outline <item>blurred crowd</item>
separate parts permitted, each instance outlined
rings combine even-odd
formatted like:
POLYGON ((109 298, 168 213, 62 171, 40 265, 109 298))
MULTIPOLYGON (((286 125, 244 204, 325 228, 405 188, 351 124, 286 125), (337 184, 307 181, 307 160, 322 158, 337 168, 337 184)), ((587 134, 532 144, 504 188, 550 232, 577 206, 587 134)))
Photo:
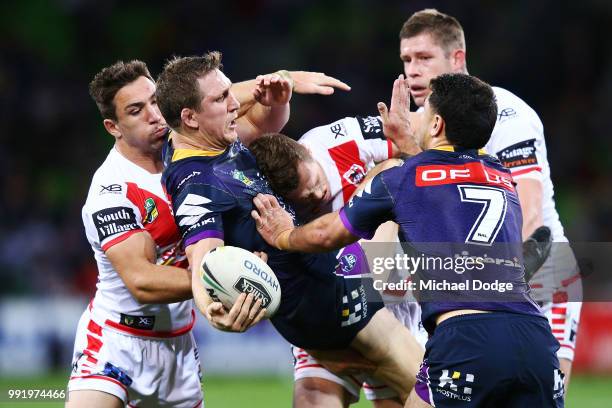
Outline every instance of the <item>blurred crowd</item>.
POLYGON ((171 55, 191 55, 213 50, 223 51, 225 71, 234 82, 283 68, 323 71, 350 84, 354 90, 329 97, 297 96, 293 99, 291 119, 284 132, 295 138, 311 128, 350 115, 377 115, 376 102, 389 100, 393 78, 403 71, 398 55, 398 34, 404 20, 414 11, 431 6, 457 17, 465 28, 471 74, 517 93, 539 113, 544 123, 557 204, 568 237, 574 241, 612 241, 612 141, 606 123, 612 113, 612 23, 612 3, 605 0, 562 1, 544 0, 516 0, 511 2, 459 1, 373 1, 363 0, 327 2, 264 0, 164 2, 160 1, 28 0, 0 4, 0 120, 4 127, 0 149, 0 263, 2 296, 30 293, 92 295, 97 272, 91 249, 86 241, 80 214, 92 174, 104 159, 114 139, 104 131, 98 111, 88 95, 87 85, 97 70, 120 59, 141 59, 148 63, 155 76, 171 55))

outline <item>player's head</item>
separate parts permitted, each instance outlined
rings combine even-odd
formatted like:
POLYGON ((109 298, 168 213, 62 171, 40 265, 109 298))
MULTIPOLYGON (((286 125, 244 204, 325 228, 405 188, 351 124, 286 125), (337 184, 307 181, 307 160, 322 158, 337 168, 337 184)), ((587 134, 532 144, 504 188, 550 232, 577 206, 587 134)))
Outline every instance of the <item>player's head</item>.
POLYGON ((186 135, 194 135, 201 138, 213 147, 225 147, 237 139, 236 120, 238 113, 239 103, 230 90, 231 82, 222 72, 221 53, 217 52, 210 52, 202 56, 177 57, 167 62, 157 81, 157 94, 161 110, 169 125, 173 130, 186 135))
POLYGON ((494 93, 490 86, 476 77, 460 73, 444 74, 431 80, 429 87, 431 91, 425 103, 415 136, 418 144, 424 150, 444 144, 448 144, 463 149, 480 149, 488 142, 496 122, 497 116, 497 106, 494 93))
POLYGON ((89 85, 89 91, 91 96, 95 101, 102 116, 104 125, 107 131, 116 138, 117 143, 144 153, 157 154, 164 142, 166 131, 166 124, 157 104, 155 93, 155 84, 145 63, 141 61, 135 60, 126 63, 119 61, 97 73, 89 85))
POLYGON ((428 85, 430 80, 444 73, 459 72, 467 73, 466 62, 466 49, 463 29, 458 21, 453 17, 433 9, 425 9, 415 13, 404 23, 399 35, 400 39, 400 57, 403 62, 405 75, 409 82, 411 94, 417 106, 423 106, 425 99, 429 93, 428 85))
POLYGON ((258 166, 269 182, 274 191, 289 201, 300 213, 317 214, 323 205, 329 202, 331 198, 328 180, 321 166, 312 156, 310 152, 305 146, 282 134, 275 133, 265 135, 250 144, 249 149, 255 156, 258 166))

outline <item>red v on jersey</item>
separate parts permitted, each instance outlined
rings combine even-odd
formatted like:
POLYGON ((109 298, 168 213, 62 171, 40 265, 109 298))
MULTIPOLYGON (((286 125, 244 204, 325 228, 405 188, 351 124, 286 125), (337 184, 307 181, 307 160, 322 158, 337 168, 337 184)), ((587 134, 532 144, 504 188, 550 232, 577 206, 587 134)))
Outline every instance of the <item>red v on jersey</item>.
POLYGON ((328 151, 335 164, 342 183, 343 200, 346 204, 359 184, 365 176, 365 164, 360 159, 359 149, 356 141, 353 140, 331 148, 328 151))
POLYGON ((131 182, 127 182, 127 197, 140 211, 144 228, 149 232, 158 246, 163 247, 175 243, 179 241, 179 234, 168 204, 164 199, 145 189, 140 188, 137 184, 131 182))

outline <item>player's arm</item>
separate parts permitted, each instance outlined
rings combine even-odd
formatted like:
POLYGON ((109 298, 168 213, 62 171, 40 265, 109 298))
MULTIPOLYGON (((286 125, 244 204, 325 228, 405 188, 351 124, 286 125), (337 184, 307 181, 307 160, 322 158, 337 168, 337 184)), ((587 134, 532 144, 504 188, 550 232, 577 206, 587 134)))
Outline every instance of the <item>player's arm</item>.
POLYGON ((290 72, 282 70, 272 74, 262 75, 253 80, 241 82, 232 86, 232 92, 241 104, 239 111, 237 123, 241 141, 248 146, 251 141, 265 133, 281 131, 288 119, 290 111, 289 101, 293 92, 304 94, 318 94, 329 95, 333 93, 335 88, 350 90, 349 86, 335 78, 326 75, 322 73, 303 71, 290 72))
POLYGON ((242 143, 248 146, 254 139, 266 133, 280 131, 289 119, 290 109, 289 102, 291 98, 293 86, 291 78, 285 75, 275 74, 258 76, 255 81, 255 87, 253 91, 253 97, 256 102, 241 116, 236 120, 237 130, 242 143))
POLYGON ((281 207, 273 196, 258 194, 253 201, 256 208, 251 214, 255 220, 259 233, 269 244, 283 250, 307 252, 319 252, 341 248, 362 238, 371 239, 377 227, 384 222, 392 219, 393 200, 383 181, 383 175, 387 174, 397 179, 398 173, 390 174, 395 168, 381 173, 365 185, 362 191, 352 198, 348 205, 339 211, 322 216, 301 227, 294 227, 291 216, 281 207))
POLYGON ((138 302, 145 304, 150 303, 171 303, 188 300, 192 297, 191 288, 191 279, 188 271, 181 268, 156 264, 156 255, 155 242, 148 232, 143 231, 132 234, 124 240, 112 246, 105 251, 107 256, 130 292, 138 302))
POLYGON ((253 201, 258 211, 253 210, 252 215, 256 223, 259 232, 268 243, 282 250, 308 252, 323 252, 328 250, 341 248, 360 239, 355 236, 343 225, 338 212, 328 213, 301 227, 295 228, 291 217, 279 204, 275 197, 271 195, 258 194, 253 201))
POLYGON ((542 205, 543 193, 543 187, 542 182, 538 179, 525 177, 516 179, 516 188, 521 208, 523 221, 522 232, 523 242, 539 227, 543 225, 542 205))
POLYGON ((220 302, 214 302, 208 294, 203 284, 200 273, 200 266, 205 255, 214 248, 224 245, 224 241, 218 238, 205 238, 187 247, 186 252, 192 272, 191 287, 196 306, 207 319, 213 327, 223 331, 242 332, 258 323, 264 317, 265 309, 261 309, 261 300, 254 301, 252 294, 241 294, 228 312, 220 302))

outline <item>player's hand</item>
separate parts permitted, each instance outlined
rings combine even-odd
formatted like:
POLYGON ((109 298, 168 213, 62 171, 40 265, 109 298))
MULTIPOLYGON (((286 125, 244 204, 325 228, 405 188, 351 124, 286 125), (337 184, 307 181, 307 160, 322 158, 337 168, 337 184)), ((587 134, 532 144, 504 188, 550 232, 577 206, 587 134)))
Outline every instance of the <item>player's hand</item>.
POLYGON ((413 131, 410 121, 410 97, 408 81, 403 75, 399 75, 399 77, 394 81, 390 108, 383 102, 379 102, 377 105, 383 124, 383 131, 386 137, 393 141, 398 147, 402 153, 413 155, 419 153, 420 149, 415 142, 413 131))
POLYGON ((271 195, 258 194, 253 200, 256 210, 250 212, 256 224, 257 230, 267 243, 280 249, 283 249, 278 240, 283 233, 292 230, 294 227, 293 220, 290 214, 285 211, 279 204, 275 197, 271 195))
POLYGON ((253 96, 256 101, 265 106, 279 106, 287 104, 291 100, 293 85, 293 81, 289 75, 283 75, 279 73, 272 73, 274 74, 269 74, 257 76, 256 81, 256 86, 253 92, 253 96))
POLYGON ((264 316, 266 309, 261 307, 261 300, 254 301, 254 294, 249 294, 241 293, 229 312, 220 302, 214 302, 208 305, 205 315, 212 326, 219 330, 233 332, 243 332, 258 323, 264 316))
POLYGON ((253 252, 255 255, 266 263, 268 262, 268 256, 266 252, 260 251, 253 251, 253 252))
POLYGON ((525 274, 525 279, 528 283, 533 276, 541 267, 549 256, 552 244, 551 229, 545 226, 541 226, 532 233, 523 244, 523 254, 525 274))
POLYGON ((335 78, 319 72, 301 71, 290 71, 289 73, 294 81, 294 92, 300 94, 311 94, 330 95, 334 93, 336 88, 345 91, 350 91, 351 87, 345 83, 335 78))

